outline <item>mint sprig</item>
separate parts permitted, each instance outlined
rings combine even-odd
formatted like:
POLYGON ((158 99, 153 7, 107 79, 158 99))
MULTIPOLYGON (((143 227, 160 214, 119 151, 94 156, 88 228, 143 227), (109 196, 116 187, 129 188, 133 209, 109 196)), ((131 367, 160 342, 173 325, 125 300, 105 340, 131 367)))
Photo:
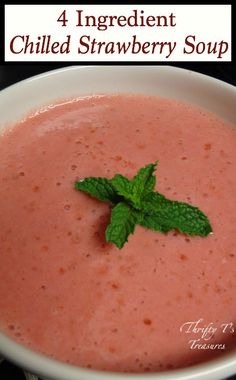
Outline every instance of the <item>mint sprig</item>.
POLYGON ((156 178, 154 174, 157 164, 157 160, 155 163, 147 165, 139 170, 135 176, 130 180, 121 174, 116 174, 112 179, 108 179, 99 177, 89 177, 75 183, 75 189, 86 193, 102 201, 109 202, 112 204, 111 220, 106 230, 106 241, 114 243, 120 250, 128 240, 129 235, 134 233, 135 227, 138 224, 146 228, 165 233, 173 229, 176 229, 185 234, 190 235, 207 236, 212 230, 210 223, 206 215, 196 207, 183 202, 173 201, 168 199, 160 193, 154 191, 156 183, 156 178))

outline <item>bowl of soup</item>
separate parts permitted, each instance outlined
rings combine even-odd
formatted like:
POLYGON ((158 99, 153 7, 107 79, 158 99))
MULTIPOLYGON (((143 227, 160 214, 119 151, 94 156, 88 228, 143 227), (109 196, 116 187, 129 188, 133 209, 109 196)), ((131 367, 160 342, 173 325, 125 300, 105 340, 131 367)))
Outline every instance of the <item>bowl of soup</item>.
POLYGON ((189 71, 167 66, 71 67, 49 72, 23 81, 1 91, 0 158, 0 243, 0 354, 18 365, 46 379, 64 380, 135 379, 221 379, 236 373, 235 335, 236 327, 236 271, 235 236, 236 214, 235 191, 236 143, 235 88, 221 81, 189 71), (155 189, 169 199, 186 203, 200 208, 210 220, 213 232, 205 237, 184 235, 176 229, 164 233, 137 226, 122 249, 106 241, 105 232, 111 216, 111 206, 75 189, 75 182, 88 177, 111 178, 118 173, 131 179, 141 167, 157 161, 155 189))

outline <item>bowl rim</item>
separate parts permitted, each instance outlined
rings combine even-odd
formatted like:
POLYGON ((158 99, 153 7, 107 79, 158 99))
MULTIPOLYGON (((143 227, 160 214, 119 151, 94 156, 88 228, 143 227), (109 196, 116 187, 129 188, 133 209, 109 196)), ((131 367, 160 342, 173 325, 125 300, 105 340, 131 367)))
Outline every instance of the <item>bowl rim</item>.
MULTIPOLYGON (((114 380, 132 380, 137 379, 141 380, 154 379, 166 379, 170 380, 174 378, 183 380, 194 379, 214 379, 232 375, 236 373, 236 350, 206 362, 183 368, 161 372, 149 373, 140 373, 130 374, 87 369, 64 363, 35 352, 17 343, 12 339, 0 332, 0 353, 6 358, 22 367, 49 379, 68 380, 74 380, 80 378, 92 380, 107 380, 111 378, 114 380)), ((178 75, 186 76, 190 74, 193 79, 199 80, 207 84, 216 86, 229 90, 232 95, 236 96, 236 87, 220 80, 194 71, 167 65, 147 66, 139 65, 133 66, 127 65, 99 65, 100 66, 69 66, 44 72, 11 85, 0 91, 0 99, 23 86, 34 85, 39 81, 46 78, 56 77, 67 72, 89 70, 106 70, 110 68, 117 70, 145 70, 161 71, 166 73, 171 72, 178 75)))
POLYGON ((107 371, 103 371, 84 368, 61 362, 34 351, 22 345, 17 343, 12 339, 0 332, 0 354, 2 354, 4 358, 8 359, 21 367, 48 379, 67 380, 89 379, 90 380, 110 380, 112 376, 112 380, 170 380, 177 379, 186 380, 202 378, 205 379, 218 379, 235 374, 236 370, 236 350, 219 357, 206 362, 183 368, 160 372, 146 373, 123 373, 107 371), (3 347, 7 345, 7 349, 3 347), (214 377, 216 375, 219 377, 214 377))

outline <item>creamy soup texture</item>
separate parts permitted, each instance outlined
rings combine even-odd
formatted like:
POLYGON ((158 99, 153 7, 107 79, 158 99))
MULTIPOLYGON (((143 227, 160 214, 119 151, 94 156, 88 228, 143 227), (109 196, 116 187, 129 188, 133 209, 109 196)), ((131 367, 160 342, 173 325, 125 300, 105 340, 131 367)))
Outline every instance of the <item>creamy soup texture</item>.
POLYGON ((32 349, 64 362, 95 369, 129 372, 159 371, 187 366, 230 351, 235 344, 236 316, 236 199, 236 128, 204 110, 164 98, 125 94, 119 95, 86 97, 49 107, 19 123, 9 132, 4 132, 0 140, 0 329, 15 340, 32 349), (110 206, 74 189, 75 180, 91 176, 110 178, 118 172, 130 178, 142 167, 159 159, 156 172, 157 182, 156 189, 170 199, 182 201, 198 206, 208 216, 214 231, 207 238, 185 236, 175 231, 163 234, 138 226, 122 250, 105 241, 104 232, 110 217, 110 206))

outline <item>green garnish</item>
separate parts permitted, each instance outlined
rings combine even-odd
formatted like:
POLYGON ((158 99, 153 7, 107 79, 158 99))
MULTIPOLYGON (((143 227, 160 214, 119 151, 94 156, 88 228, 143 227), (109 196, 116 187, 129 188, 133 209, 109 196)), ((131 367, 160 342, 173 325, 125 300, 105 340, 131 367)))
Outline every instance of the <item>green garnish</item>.
POLYGON ((114 243, 120 250, 128 240, 128 236, 134 233, 135 228, 138 224, 146 228, 165 233, 173 229, 176 229, 183 233, 191 236, 196 235, 204 237, 208 235, 212 230, 210 223, 206 215, 196 207, 183 202, 173 201, 168 199, 160 193, 154 191, 156 183, 156 178, 154 175, 158 161, 153 164, 149 164, 139 170, 135 176, 130 180, 121 174, 116 174, 112 179, 108 179, 99 177, 89 177, 75 183, 75 189, 87 193, 91 196, 105 202, 110 202, 112 206, 111 219, 110 223, 106 229, 106 241, 114 243))

